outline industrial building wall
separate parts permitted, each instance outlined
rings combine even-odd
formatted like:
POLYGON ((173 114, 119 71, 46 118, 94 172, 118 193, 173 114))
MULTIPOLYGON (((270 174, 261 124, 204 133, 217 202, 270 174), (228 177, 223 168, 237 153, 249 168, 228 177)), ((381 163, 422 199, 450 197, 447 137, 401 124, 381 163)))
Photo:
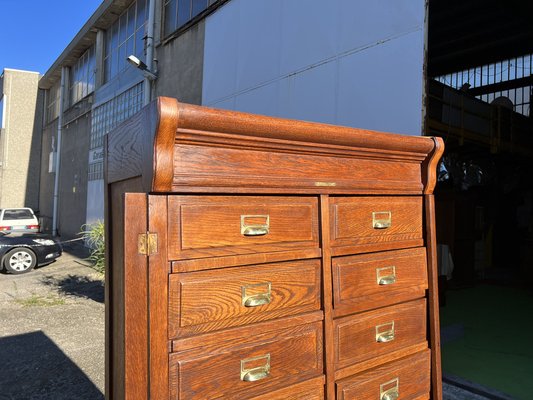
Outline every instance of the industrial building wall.
POLYGON ((0 197, 0 207, 31 207, 37 211, 39 204, 40 134, 42 113, 38 102, 41 98, 38 88, 39 74, 35 72, 21 71, 5 68, 3 76, 3 92, 5 105, 4 114, 4 128, 2 132, 2 153, 0 157, 1 162, 0 197))
POLYGON ((294 1, 272 0, 232 0, 206 19, 203 72, 202 105, 270 115, 417 135, 422 133, 423 84, 424 74, 425 0, 381 0, 369 2, 346 0, 323 1, 319 0, 294 1))
POLYGON ((54 188, 54 173, 50 172, 53 167, 55 155, 53 152, 57 147, 57 129, 58 121, 56 118, 55 120, 43 128, 41 135, 42 142, 41 159, 40 184, 39 209, 39 213, 41 229, 43 232, 52 233, 53 200, 54 188))

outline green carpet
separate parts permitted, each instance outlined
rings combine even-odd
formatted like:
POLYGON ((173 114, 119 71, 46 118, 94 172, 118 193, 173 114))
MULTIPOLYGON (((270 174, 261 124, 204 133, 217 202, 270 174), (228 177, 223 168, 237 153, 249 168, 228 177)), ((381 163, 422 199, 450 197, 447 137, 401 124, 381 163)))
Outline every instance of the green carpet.
POLYGON ((521 400, 533 400, 533 296, 531 292, 521 289, 491 285, 479 285, 468 289, 450 290, 446 291, 446 307, 441 307, 440 314, 442 333, 442 364, 444 373, 454 375, 507 394, 521 400))

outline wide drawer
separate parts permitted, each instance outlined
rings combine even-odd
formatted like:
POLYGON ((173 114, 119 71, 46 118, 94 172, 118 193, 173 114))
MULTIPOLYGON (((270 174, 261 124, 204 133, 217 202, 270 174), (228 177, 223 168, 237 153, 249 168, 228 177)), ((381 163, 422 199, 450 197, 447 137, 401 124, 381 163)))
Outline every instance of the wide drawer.
POLYGON ((366 371, 343 380, 337 383, 337 400, 374 400, 399 399, 405 400, 424 399, 428 399, 430 390, 430 351, 427 350, 408 357, 392 362, 371 370, 366 371))
POLYGON ((177 260, 268 252, 274 252, 305 248, 318 248, 318 200, 314 197, 260 196, 169 196, 168 201, 169 241, 168 251, 170 260, 177 260))
POLYGON ((224 331, 219 336, 218 340, 207 341, 202 347, 178 353, 169 354, 170 390, 171 398, 180 400, 209 399, 238 399, 251 398, 323 375, 322 333, 322 322, 317 322, 282 330, 264 333, 258 332, 254 336, 249 335, 250 328, 242 328, 243 332, 248 332, 239 343, 224 344, 224 331))
POLYGON ((300 383, 256 397, 249 400, 324 400, 324 376, 300 383))
POLYGON ((411 345, 415 345, 426 341, 426 299, 420 299, 409 302, 387 307, 364 313, 338 319, 334 321, 335 343, 336 348, 335 355, 335 367, 338 369, 373 358, 386 355, 411 345))
POLYGON ((301 260, 289 262, 274 263, 251 266, 170 275, 169 296, 169 337, 172 338, 277 318, 284 316, 320 309, 321 267, 321 260, 301 260))
POLYGON ((334 304, 337 316, 341 313, 351 313, 396 303, 423 296, 428 285, 427 272, 427 261, 426 248, 417 248, 382 252, 334 258, 332 262, 334 304))
POLYGON ((423 245, 422 216, 422 197, 416 196, 362 197, 332 197, 330 201, 330 232, 332 251, 332 255, 338 255, 359 252, 364 252, 398 248, 419 246, 423 245))

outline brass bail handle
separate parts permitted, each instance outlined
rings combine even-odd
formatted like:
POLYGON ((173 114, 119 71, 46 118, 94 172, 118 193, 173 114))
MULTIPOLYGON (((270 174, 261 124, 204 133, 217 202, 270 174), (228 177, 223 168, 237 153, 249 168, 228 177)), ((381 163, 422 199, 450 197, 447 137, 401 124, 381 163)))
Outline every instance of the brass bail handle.
POLYGON ((397 400, 399 397, 399 378, 396 378, 392 380, 384 383, 380 385, 380 400, 397 400))
POLYGON ((253 382, 267 378, 270 374, 270 355, 269 353, 265 355, 241 360, 241 367, 240 380, 247 382, 253 382))
POLYGON ((375 328, 375 332, 376 342, 381 343, 385 343, 393 341, 395 338, 395 324, 393 320, 392 322, 376 326, 375 328))
POLYGON ((261 283, 253 284, 241 286, 241 291, 242 305, 246 307, 255 307, 268 304, 270 303, 272 298, 271 295, 272 286, 271 282, 265 282, 261 283))
POLYGON ((241 215, 241 234, 245 236, 263 236, 269 234, 269 224, 270 220, 269 215, 241 215))
POLYGON ((372 212, 372 225, 374 229, 386 229, 392 226, 392 212, 390 211, 379 211, 377 212, 372 212))
POLYGON ((395 283, 396 283, 396 271, 395 266, 386 266, 388 267, 377 268, 376 270, 377 284, 381 286, 391 285, 395 283))

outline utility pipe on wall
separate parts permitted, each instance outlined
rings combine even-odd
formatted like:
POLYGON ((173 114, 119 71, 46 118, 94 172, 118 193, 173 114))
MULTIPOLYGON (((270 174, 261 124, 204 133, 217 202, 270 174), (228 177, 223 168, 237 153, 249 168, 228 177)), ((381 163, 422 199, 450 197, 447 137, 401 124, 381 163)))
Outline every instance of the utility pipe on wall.
MULTIPOLYGON (((147 24, 146 47, 146 66, 149 71, 153 71, 154 61, 154 52, 155 12, 156 0, 149 0, 148 19, 147 24)), ((152 95, 152 82, 153 81, 146 77, 144 79, 144 106, 150 103, 152 95)))
POLYGON ((64 105, 64 93, 65 91, 67 68, 62 66, 61 72, 61 76, 59 96, 59 109, 57 134, 56 149, 55 174, 54 181, 53 206, 52 227, 52 232, 53 236, 57 236, 58 218, 59 189, 60 165, 61 143, 63 119, 64 105))

